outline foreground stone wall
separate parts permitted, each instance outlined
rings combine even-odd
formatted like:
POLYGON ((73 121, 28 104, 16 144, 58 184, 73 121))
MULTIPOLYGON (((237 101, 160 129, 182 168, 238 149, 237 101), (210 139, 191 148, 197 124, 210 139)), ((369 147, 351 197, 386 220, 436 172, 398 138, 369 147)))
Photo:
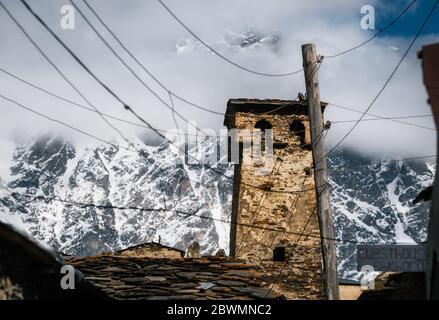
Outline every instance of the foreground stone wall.
POLYGON ((179 250, 154 243, 144 243, 146 244, 139 245, 122 250, 118 251, 117 254, 124 256, 134 257, 141 258, 166 258, 171 259, 180 258, 183 256, 183 252, 179 250))

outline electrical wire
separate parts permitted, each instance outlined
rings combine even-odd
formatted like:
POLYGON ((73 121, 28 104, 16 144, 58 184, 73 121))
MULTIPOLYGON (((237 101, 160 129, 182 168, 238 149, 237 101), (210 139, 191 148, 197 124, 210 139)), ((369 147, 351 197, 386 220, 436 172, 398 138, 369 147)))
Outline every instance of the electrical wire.
POLYGON ((329 152, 325 154, 322 158, 318 160, 318 162, 324 159, 338 148, 353 131, 358 125, 361 121, 366 115, 366 114, 372 107, 386 88, 404 60, 413 46, 415 42, 418 38, 434 12, 439 2, 439 0, 436 0, 418 30, 416 34, 410 43, 410 44, 397 64, 385 82, 361 116, 355 123, 341 139, 336 143, 334 147, 331 148, 329 152))
POLYGON ((353 47, 335 54, 331 55, 327 55, 326 58, 330 59, 333 58, 338 57, 345 54, 355 50, 363 46, 374 39, 375 38, 382 33, 392 26, 417 2, 417 0, 414 0, 408 4, 402 11, 399 15, 383 28, 374 34, 373 36, 359 44, 353 47))
MULTIPOLYGON (((397 117, 387 117, 375 114, 370 113, 366 113, 366 115, 375 117, 379 119, 387 120, 402 124, 429 130, 436 130, 436 129, 424 126, 409 122, 405 121, 401 121, 400 119, 408 118, 408 116, 401 117, 395 118, 397 117)), ((332 103, 328 103, 328 105, 345 110, 348 110, 356 113, 363 114, 363 112, 354 108, 332 103)), ((370 119, 362 119, 362 121, 368 120, 370 119)), ((357 120, 354 121, 358 121, 358 118, 357 120)))
POLYGON ((118 128, 113 125, 105 118, 97 107, 89 101, 86 97, 73 82, 68 79, 68 78, 45 53, 42 49, 32 38, 29 34, 24 28, 12 14, 4 5, 1 1, 0 6, 6 13, 14 23, 21 31, 24 35, 31 43, 43 57, 56 71, 69 85, 89 106, 95 110, 108 126, 118 133, 121 138, 130 145, 130 143, 128 140, 118 128))
POLYGON ((188 100, 188 99, 182 97, 171 90, 161 81, 138 59, 121 39, 115 33, 102 18, 93 7, 87 0, 83 0, 84 3, 97 19, 106 30, 116 41, 120 46, 136 63, 142 70, 146 73, 164 90, 179 100, 189 105, 204 111, 214 114, 223 116, 225 114, 214 110, 200 105, 188 100))
POLYGON ((291 72, 283 73, 277 73, 279 74, 261 72, 245 67, 231 60, 216 50, 211 46, 204 41, 187 26, 183 21, 179 19, 167 5, 163 1, 159 0, 158 1, 167 12, 187 31, 195 38, 207 48, 216 55, 225 61, 234 66, 242 70, 258 75, 270 77, 280 77, 289 76, 303 72, 303 68, 291 72))
POLYGON ((132 150, 123 146, 118 146, 111 142, 98 137, 81 129, 79 129, 73 126, 59 120, 53 118, 42 113, 27 107, 24 105, 12 99, 5 96, 0 93, 0 98, 1 98, 21 108, 53 122, 60 124, 69 128, 84 135, 109 145, 117 149, 120 147, 121 148, 132 151, 134 150, 132 150))
MULTIPOLYGON (((203 40, 194 32, 161 0, 157 0, 160 4, 183 28, 208 49, 223 60, 236 67, 247 72, 258 75, 270 77, 280 77, 289 76, 303 72, 303 68, 294 71, 283 73, 273 74, 275 73, 267 73, 256 71, 241 65, 233 61, 217 51, 203 40)), ((349 49, 343 51, 336 54, 325 56, 328 58, 334 58, 355 50, 363 46, 372 40, 392 26, 404 15, 417 0, 414 0, 406 6, 400 14, 387 25, 368 39, 357 45, 349 49)))

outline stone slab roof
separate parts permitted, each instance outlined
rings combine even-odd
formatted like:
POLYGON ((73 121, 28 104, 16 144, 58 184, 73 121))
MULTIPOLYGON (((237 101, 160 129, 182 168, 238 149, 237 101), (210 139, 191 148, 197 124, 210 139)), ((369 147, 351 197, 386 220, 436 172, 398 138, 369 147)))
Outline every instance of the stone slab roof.
POLYGON ((257 267, 247 264, 241 259, 213 256, 198 258, 179 258, 175 259, 155 258, 144 259, 117 255, 101 255, 92 257, 78 258, 70 258, 66 261, 82 272, 87 280, 114 299, 162 299, 166 300, 177 299, 256 299, 266 298, 271 299, 278 297, 274 293, 270 293, 268 286, 264 287, 260 279, 262 274, 257 267))

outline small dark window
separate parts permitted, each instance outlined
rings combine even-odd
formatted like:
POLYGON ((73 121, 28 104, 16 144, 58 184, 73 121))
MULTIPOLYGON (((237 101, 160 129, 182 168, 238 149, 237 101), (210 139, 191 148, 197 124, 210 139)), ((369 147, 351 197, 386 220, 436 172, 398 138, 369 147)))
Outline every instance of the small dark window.
POLYGON ((304 125, 301 121, 297 120, 294 120, 290 125, 290 131, 295 135, 299 137, 300 143, 301 146, 305 145, 305 129, 306 129, 304 125))
POLYGON ((255 129, 259 129, 263 132, 268 129, 271 129, 272 127, 271 123, 264 119, 257 121, 255 125, 255 129))
POLYGON ((279 262, 285 261, 285 247, 283 246, 278 246, 274 248, 273 253, 273 261, 281 261, 279 262))

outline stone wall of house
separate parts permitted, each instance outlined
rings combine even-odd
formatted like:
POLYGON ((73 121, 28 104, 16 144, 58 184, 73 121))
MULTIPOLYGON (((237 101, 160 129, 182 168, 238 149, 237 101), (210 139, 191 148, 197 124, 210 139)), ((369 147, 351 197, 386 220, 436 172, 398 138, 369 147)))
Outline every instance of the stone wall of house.
MULTIPOLYGON (((277 283, 275 290, 292 299, 318 299, 322 297, 322 273, 319 225, 315 208, 316 204, 314 177, 312 167, 312 157, 309 121, 307 115, 289 114, 271 114, 244 112, 235 112, 234 123, 239 141, 243 144, 242 159, 235 169, 235 182, 232 220, 237 224, 231 228, 231 251, 236 256, 259 265, 264 269, 266 285, 277 283), (267 163, 250 161, 251 157, 250 148, 245 148, 245 138, 240 135, 244 130, 253 130, 262 119, 268 121, 272 127, 274 152, 271 170, 263 170, 268 168, 267 163), (278 260, 282 260, 282 252, 285 251, 285 261, 273 261, 273 251, 276 246, 280 255, 278 260), (262 190, 251 186, 259 186, 262 190)), ((264 150, 261 157, 264 159, 264 150)))
POLYGON ((176 249, 163 246, 153 243, 148 243, 144 244, 121 250, 116 253, 119 255, 132 257, 143 258, 163 258, 174 259, 181 258, 183 255, 181 251, 176 249))

